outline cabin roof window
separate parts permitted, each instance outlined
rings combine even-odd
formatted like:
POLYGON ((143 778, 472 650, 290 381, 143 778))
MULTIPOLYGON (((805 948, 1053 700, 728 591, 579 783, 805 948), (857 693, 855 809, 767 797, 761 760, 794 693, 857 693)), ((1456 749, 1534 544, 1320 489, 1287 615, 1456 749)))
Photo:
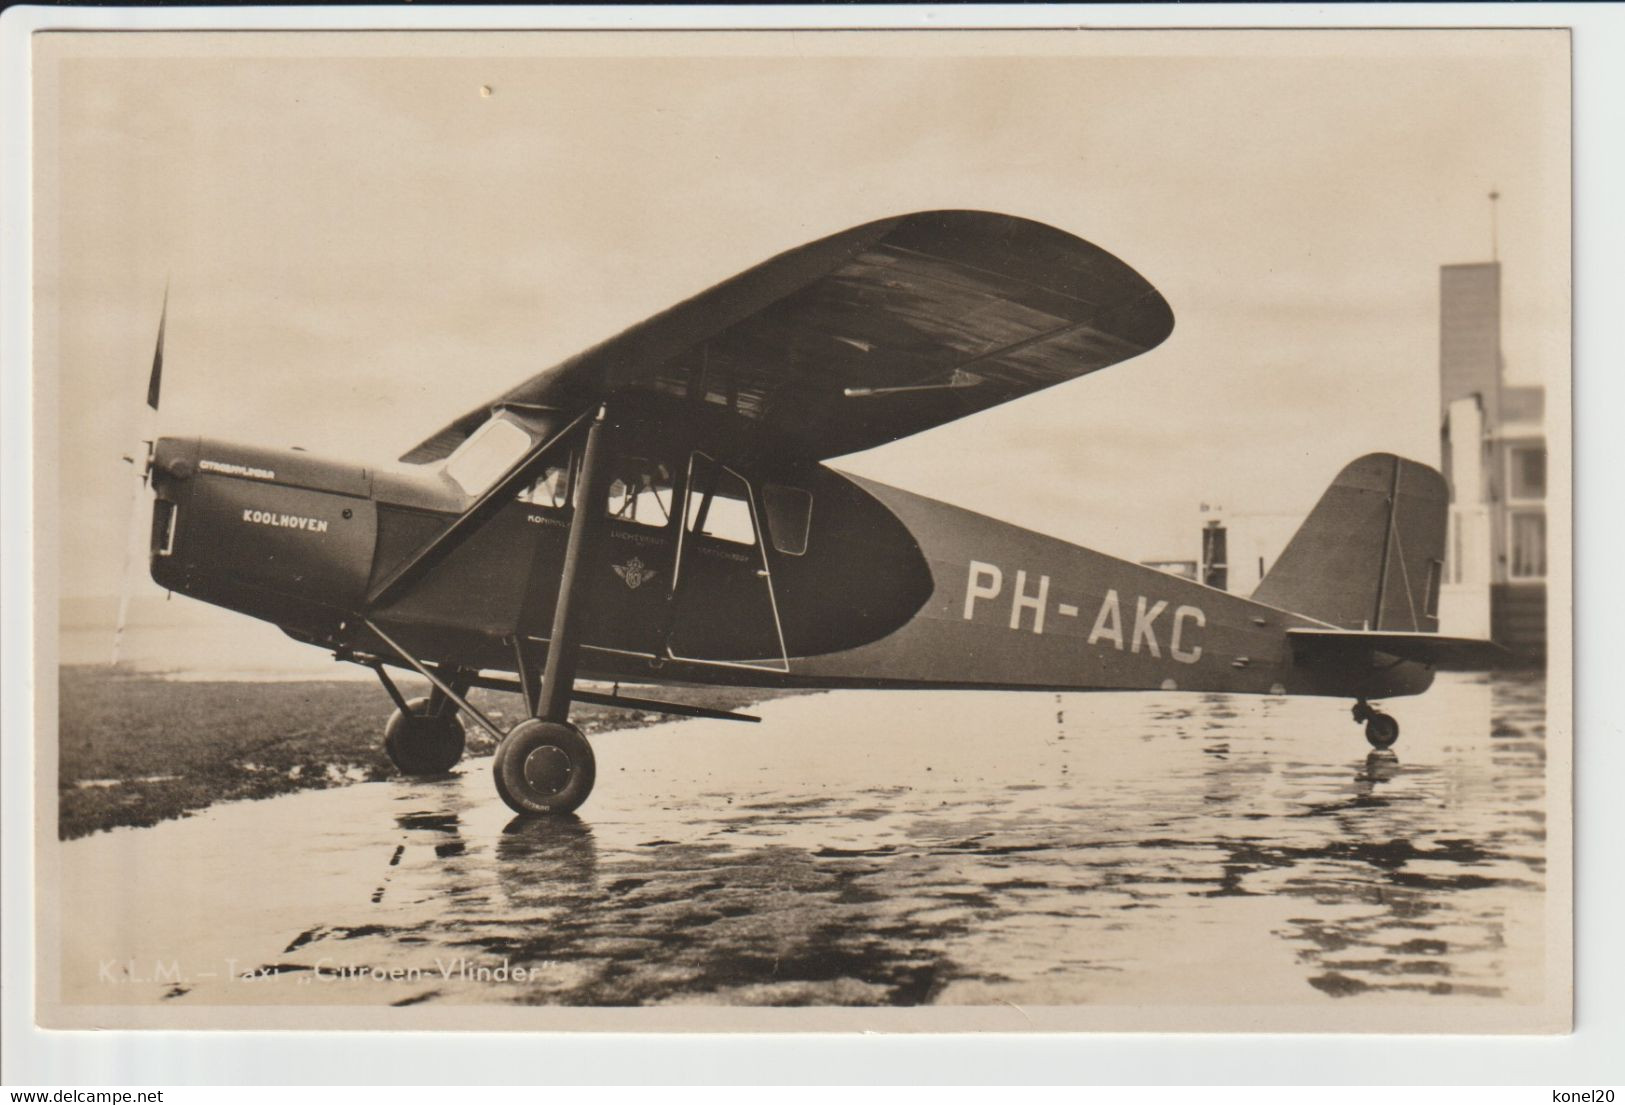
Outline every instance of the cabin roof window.
POLYGON ((486 422, 458 447, 446 460, 443 471, 466 494, 475 495, 485 491, 522 459, 532 446, 532 437, 517 424, 501 415, 486 422))

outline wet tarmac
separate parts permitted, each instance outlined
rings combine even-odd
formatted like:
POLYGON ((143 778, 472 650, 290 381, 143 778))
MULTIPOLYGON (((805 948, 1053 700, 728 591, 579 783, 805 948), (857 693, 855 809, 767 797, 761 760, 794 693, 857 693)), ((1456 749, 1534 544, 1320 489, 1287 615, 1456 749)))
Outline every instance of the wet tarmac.
POLYGON ((516 821, 491 788, 488 759, 469 760, 444 780, 383 782, 219 807, 183 821, 98 835, 62 845, 62 999, 70 1003, 418 1005, 432 1003, 882 1005, 1240 1004, 1533 1003, 1543 1000, 1545 876, 1544 683, 1538 676, 1443 675, 1427 696, 1388 704, 1405 729, 1395 754, 1370 752, 1342 701, 1163 694, 1094 695, 846 692, 783 699, 761 706, 761 726, 692 720, 597 737, 598 789, 576 819, 516 821))

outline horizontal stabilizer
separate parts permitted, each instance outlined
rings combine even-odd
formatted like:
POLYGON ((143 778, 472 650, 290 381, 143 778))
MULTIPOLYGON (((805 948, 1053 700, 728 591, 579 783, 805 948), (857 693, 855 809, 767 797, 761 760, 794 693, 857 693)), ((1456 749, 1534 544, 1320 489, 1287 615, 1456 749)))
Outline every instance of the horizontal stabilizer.
POLYGON ((1512 655, 1501 646, 1488 639, 1453 637, 1421 632, 1338 630, 1307 628, 1292 628, 1287 630, 1288 639, 1299 658, 1311 663, 1323 659, 1345 658, 1355 654, 1383 653, 1400 659, 1456 669, 1472 670, 1502 666, 1512 655))

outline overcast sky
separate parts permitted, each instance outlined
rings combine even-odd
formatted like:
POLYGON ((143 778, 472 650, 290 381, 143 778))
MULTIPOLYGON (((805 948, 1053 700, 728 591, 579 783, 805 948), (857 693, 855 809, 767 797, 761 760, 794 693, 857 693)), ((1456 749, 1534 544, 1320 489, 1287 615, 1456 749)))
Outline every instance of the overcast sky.
POLYGON ((118 460, 144 428, 139 416, 164 282, 171 286, 162 431, 289 446, 371 462, 393 458, 454 415, 625 326, 779 251, 877 217, 939 207, 988 209, 1044 221, 1107 248, 1145 275, 1171 302, 1178 324, 1162 348, 1096 375, 834 465, 1131 558, 1192 555, 1203 500, 1236 510, 1306 512, 1343 462, 1382 449, 1437 464, 1437 267, 1490 258, 1489 189, 1498 187, 1508 376, 1533 383, 1568 373, 1568 39, 1556 32, 1011 36, 556 36, 44 36, 38 137, 40 370, 60 389, 63 591, 99 595, 117 590, 128 487, 118 460))

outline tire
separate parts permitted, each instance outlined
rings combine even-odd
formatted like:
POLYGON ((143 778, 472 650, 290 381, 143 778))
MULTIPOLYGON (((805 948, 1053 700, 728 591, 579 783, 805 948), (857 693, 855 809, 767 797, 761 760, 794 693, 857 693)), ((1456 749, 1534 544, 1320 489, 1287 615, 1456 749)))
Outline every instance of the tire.
POLYGON ((453 709, 437 717, 429 715, 429 699, 419 697, 408 702, 409 714, 397 709, 391 716, 386 726, 384 744, 386 755, 400 772, 409 776, 433 776, 447 773, 461 760, 465 745, 465 730, 453 709))
POLYGON ((499 745, 493 764, 493 776, 498 793, 510 808, 522 815, 539 816, 567 814, 578 808, 589 796, 595 782, 596 766, 591 746, 578 729, 568 724, 531 719, 515 727, 499 745))
POLYGON ((1392 747, 1399 737, 1400 729, 1398 722, 1392 716, 1374 711, 1366 721, 1365 734, 1369 744, 1379 750, 1385 750, 1392 747))

